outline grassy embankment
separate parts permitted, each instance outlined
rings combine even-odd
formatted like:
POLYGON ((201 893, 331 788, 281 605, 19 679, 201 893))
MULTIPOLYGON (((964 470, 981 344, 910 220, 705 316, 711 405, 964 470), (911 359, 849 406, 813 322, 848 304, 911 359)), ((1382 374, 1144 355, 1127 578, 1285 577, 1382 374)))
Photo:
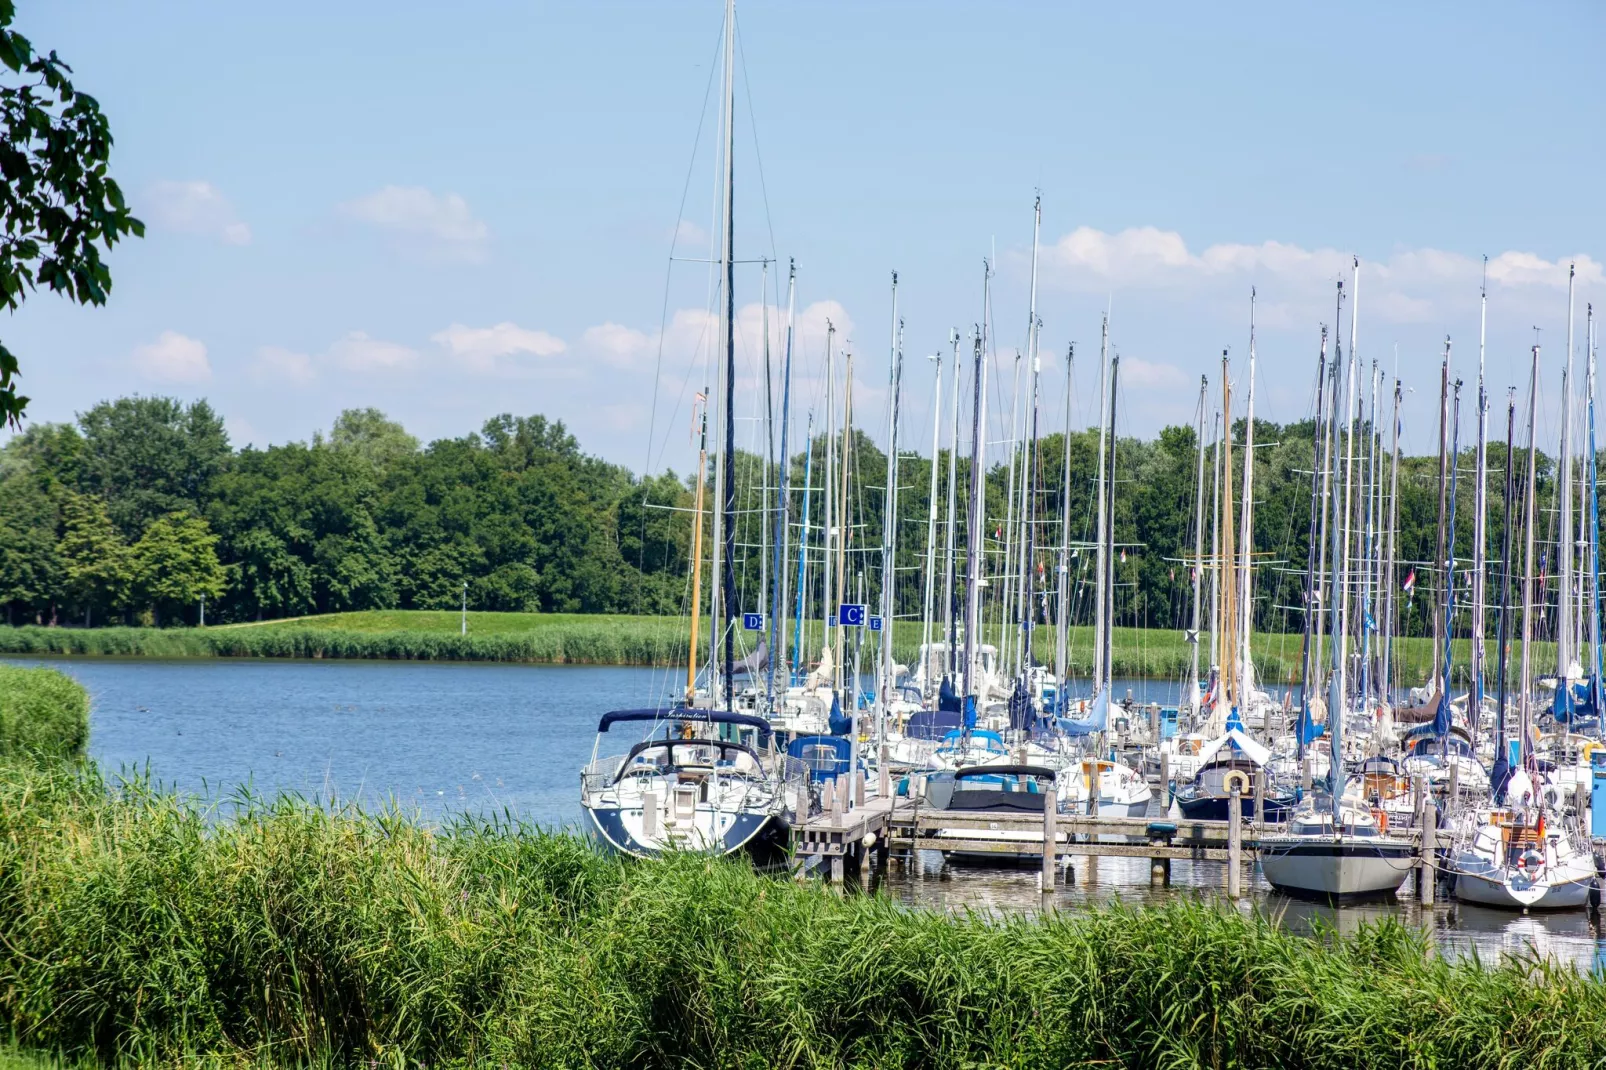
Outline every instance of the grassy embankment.
MULTIPOLYGON (((469 613, 469 635, 459 635, 460 615, 449 611, 368 611, 197 629, 0 627, 0 654, 178 657, 247 657, 505 661, 553 664, 684 665, 689 624, 686 619, 584 614, 469 613)), ((1112 638, 1114 675, 1179 680, 1187 673, 1191 652, 1182 632, 1163 629, 1116 628, 1112 638)), ((1296 634, 1257 634, 1253 640, 1257 669, 1268 686, 1298 680, 1302 638, 1296 634)), ((1416 684, 1430 676, 1433 644, 1426 639, 1396 640, 1397 680, 1416 684)), ((1069 642, 1073 673, 1084 677, 1092 671, 1092 628, 1073 627, 1069 642)), ((896 657, 907 663, 914 660, 922 632, 918 622, 898 621, 894 632, 896 657)), ((806 649, 819 652, 822 628, 816 623, 805 628, 806 649)), ((1039 632, 1038 656, 1052 658, 1051 631, 1039 632)), ((1467 641, 1457 641, 1454 661, 1463 671, 1470 653, 1467 641)), ((1535 645, 1537 665, 1554 658, 1551 643, 1535 645)), ((1513 644, 1513 667, 1521 644, 1513 644)))

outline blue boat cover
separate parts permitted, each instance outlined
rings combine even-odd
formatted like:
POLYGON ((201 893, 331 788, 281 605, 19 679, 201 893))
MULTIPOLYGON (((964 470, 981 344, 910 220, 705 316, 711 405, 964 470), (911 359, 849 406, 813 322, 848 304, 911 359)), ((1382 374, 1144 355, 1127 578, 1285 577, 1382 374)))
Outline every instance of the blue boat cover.
POLYGON ((851 744, 849 740, 840 736, 817 735, 795 737, 787 746, 787 754, 804 765, 812 782, 821 783, 849 770, 851 766, 851 744))
POLYGON ((949 676, 945 675, 941 681, 938 697, 938 709, 945 712, 960 713, 962 709, 962 701, 955 689, 949 676))
POLYGON ((1059 720, 1059 728, 1067 735, 1077 737, 1089 735, 1107 730, 1110 700, 1108 689, 1104 689, 1094 698, 1091 712, 1088 718, 1081 720, 1075 720, 1063 718, 1059 720))
POLYGON ((910 715, 905 723, 904 734, 908 739, 939 740, 948 732, 958 730, 962 727, 960 712, 940 709, 935 711, 923 710, 910 715))
POLYGON ((647 722, 690 721, 717 724, 728 724, 754 728, 767 735, 771 729, 769 721, 759 716, 723 711, 684 707, 664 708, 648 708, 610 711, 602 716, 598 728, 599 733, 608 731, 613 724, 624 722, 647 722))
POLYGON ((839 695, 833 691, 832 704, 828 720, 828 727, 831 735, 845 736, 851 732, 853 727, 852 719, 844 715, 841 706, 839 695))

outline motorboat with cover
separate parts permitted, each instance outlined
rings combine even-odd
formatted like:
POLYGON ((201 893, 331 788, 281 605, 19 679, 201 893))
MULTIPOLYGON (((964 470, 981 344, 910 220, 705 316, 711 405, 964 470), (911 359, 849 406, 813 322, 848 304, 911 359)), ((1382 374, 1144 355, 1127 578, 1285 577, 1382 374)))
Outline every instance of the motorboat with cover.
MULTIPOLYGON (((932 773, 925 779, 922 804, 938 811, 971 811, 991 813, 1043 814, 1048 806, 1058 807, 1055 770, 1044 766, 1021 764, 967 766, 932 773)), ((947 858, 996 863, 1041 858, 1043 838, 1039 827, 995 828, 981 829, 939 829, 931 831, 922 846, 942 850, 947 858), (943 840, 967 842, 964 850, 944 849, 943 840)))
POLYGON ((650 857, 671 850, 699 851, 719 855, 747 852, 764 865, 778 860, 787 849, 788 820, 781 764, 760 749, 767 750, 771 729, 765 717, 692 708, 618 710, 602 715, 591 761, 581 774, 581 804, 590 835, 604 847, 637 857, 650 857), (650 725, 648 735, 622 755, 598 757, 603 740, 616 725, 650 725))

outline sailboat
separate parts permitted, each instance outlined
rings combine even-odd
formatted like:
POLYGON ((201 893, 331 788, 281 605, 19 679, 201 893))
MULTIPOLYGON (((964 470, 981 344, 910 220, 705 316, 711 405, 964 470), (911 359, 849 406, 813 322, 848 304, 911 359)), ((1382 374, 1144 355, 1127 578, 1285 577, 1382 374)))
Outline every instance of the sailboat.
POLYGON ((1259 851, 1263 872, 1273 887, 1288 894, 1343 899, 1392 894, 1404 880, 1415 850, 1410 840, 1386 836, 1386 822, 1358 792, 1352 792, 1343 761, 1343 738, 1346 727, 1351 542, 1349 522, 1355 474, 1354 437, 1357 394, 1354 318, 1352 312, 1351 345, 1345 378, 1347 439, 1341 516, 1336 516, 1330 530, 1332 568, 1329 605, 1332 660, 1328 698, 1328 729, 1333 758, 1325 792, 1316 791, 1295 809, 1283 834, 1261 838, 1259 851))
MULTIPOLYGON (((628 855, 647 856, 674 848, 724 854, 748 850, 770 857, 786 849, 788 819, 783 760, 772 752, 773 732, 767 718, 737 710, 733 682, 738 672, 732 624, 738 605, 734 583, 720 567, 735 561, 734 401, 736 385, 734 275, 734 130, 735 0, 726 0, 724 34, 724 74, 721 102, 722 149, 719 390, 713 392, 723 424, 723 443, 715 470, 715 533, 711 543, 711 620, 709 680, 705 690, 697 688, 698 625, 701 602, 702 501, 708 454, 706 409, 703 414, 691 567, 693 574, 692 621, 684 706, 613 711, 600 718, 591 761, 581 772, 581 806, 590 832, 599 843, 628 855), (600 756, 616 725, 648 726, 648 735, 621 754, 600 756)), ((751 676, 767 667, 767 650, 762 646, 741 665, 751 676)), ((744 692, 744 705, 758 702, 759 688, 744 692)))
POLYGON ((1494 790, 1486 806, 1464 812, 1456 829, 1449 864, 1455 879, 1455 896, 1463 901, 1510 909, 1562 910, 1584 906, 1596 881, 1595 863, 1587 842, 1543 796, 1531 742, 1533 708, 1532 669, 1536 454, 1534 437, 1540 346, 1533 348, 1528 419, 1528 463, 1524 494, 1523 641, 1518 701, 1519 717, 1514 759, 1507 774, 1505 753, 1498 753, 1494 790))

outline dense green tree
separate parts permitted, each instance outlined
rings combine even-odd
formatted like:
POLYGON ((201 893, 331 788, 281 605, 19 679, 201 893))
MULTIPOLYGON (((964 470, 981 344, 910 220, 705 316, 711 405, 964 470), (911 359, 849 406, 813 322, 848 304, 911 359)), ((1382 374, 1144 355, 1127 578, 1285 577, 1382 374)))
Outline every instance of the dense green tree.
POLYGON ((81 488, 106 498, 111 518, 128 540, 137 539, 152 519, 177 510, 202 511, 207 484, 223 471, 231 455, 223 423, 204 399, 185 405, 173 398, 135 396, 101 403, 78 417, 84 443, 81 488))
POLYGON ((0 605, 4 605, 7 622, 20 620, 54 622, 56 607, 64 595, 64 567, 57 545, 58 508, 46 485, 47 481, 25 464, 15 462, 0 467, 0 605))
POLYGON ((132 561, 128 547, 110 520, 104 501, 97 497, 67 491, 62 504, 62 533, 58 547, 64 570, 64 592, 72 607, 82 612, 85 625, 90 626, 98 613, 104 621, 113 610, 125 604, 132 584, 132 561))
MULTIPOLYGON (((28 39, 9 27, 15 18, 15 0, 0 0, 0 183, 0 307, 14 312, 40 283, 80 304, 104 304, 113 281, 100 253, 127 235, 143 236, 143 224, 129 213, 119 186, 106 172, 113 136, 96 99, 75 89, 68 77, 72 70, 53 52, 39 54, 28 39)), ((0 426, 18 424, 29 399, 17 392, 19 364, 16 356, 0 342, 0 426)))
POLYGON ((418 451, 420 443, 399 424, 390 420, 378 409, 370 407, 361 409, 346 409, 338 416, 330 432, 328 443, 333 449, 355 455, 379 471, 387 470, 396 463, 418 451))
POLYGON ((204 519, 192 514, 173 512, 151 522, 130 552, 132 599, 150 609, 154 623, 160 625, 163 620, 186 615, 193 607, 197 612, 202 596, 215 601, 224 593, 225 573, 216 553, 217 540, 204 519))

